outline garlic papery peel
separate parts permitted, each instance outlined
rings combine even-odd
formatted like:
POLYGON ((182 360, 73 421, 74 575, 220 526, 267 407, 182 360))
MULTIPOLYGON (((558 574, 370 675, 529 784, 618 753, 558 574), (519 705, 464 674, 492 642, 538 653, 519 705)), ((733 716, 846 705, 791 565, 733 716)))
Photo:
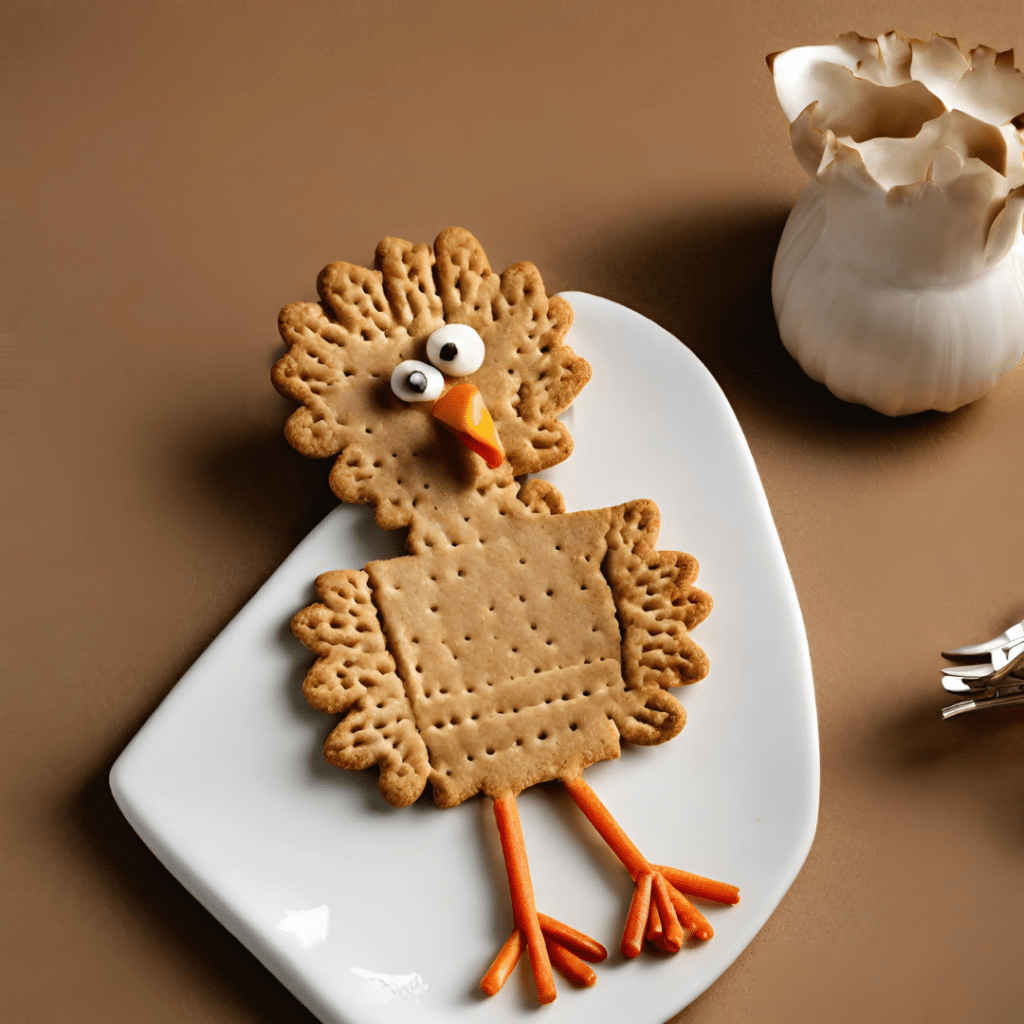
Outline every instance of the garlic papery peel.
POLYGON ((859 150, 832 140, 816 179, 824 187, 827 216, 823 229, 826 240, 848 272, 873 285, 906 288, 951 287, 974 278, 1004 256, 1013 240, 999 232, 1000 251, 987 250, 995 220, 1003 213, 1008 197, 995 187, 999 176, 981 161, 963 161, 960 175, 943 183, 927 179, 886 189, 873 178, 859 150))
POLYGON ((799 47, 769 57, 780 103, 789 120, 793 152, 812 179, 791 215, 778 250, 773 278, 773 298, 782 341, 807 372, 839 396, 894 415, 934 408, 948 411, 984 395, 1024 352, 1024 81, 1011 55, 980 46, 966 54, 949 39, 909 40, 891 32, 873 41, 851 33, 826 46, 799 47))

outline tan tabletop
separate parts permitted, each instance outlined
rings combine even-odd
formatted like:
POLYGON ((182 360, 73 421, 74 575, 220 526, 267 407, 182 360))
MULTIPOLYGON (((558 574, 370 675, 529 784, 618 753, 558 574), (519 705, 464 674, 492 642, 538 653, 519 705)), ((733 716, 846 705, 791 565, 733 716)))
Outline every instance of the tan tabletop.
POLYGON ((692 347, 722 385, 742 424, 762 478, 801 601, 814 668, 821 739, 821 800, 816 842, 790 893, 741 957, 677 1022, 1011 1021, 1024 1002, 1024 710, 992 712, 941 722, 940 649, 990 636, 1024 616, 1024 368, 1019 366, 988 397, 958 412, 891 419, 840 402, 804 375, 780 345, 768 294, 772 260, 785 217, 804 183, 763 58, 769 52, 858 32, 941 33, 1024 53, 1022 0, 909 0, 635 3, 14 3, 2 14, 10 206, 2 354, 5 457, 3 979, 0 1015, 7 1021, 296 1022, 313 1018, 151 855, 114 806, 106 778, 112 762, 185 670, 332 504, 325 464, 304 460, 286 445, 281 430, 290 406, 269 387, 268 368, 281 351, 274 320, 283 303, 312 296, 316 271, 332 259, 366 262, 384 234, 428 242, 448 223, 476 232, 496 268, 524 258, 539 265, 549 289, 584 289, 621 302, 655 320, 692 347))

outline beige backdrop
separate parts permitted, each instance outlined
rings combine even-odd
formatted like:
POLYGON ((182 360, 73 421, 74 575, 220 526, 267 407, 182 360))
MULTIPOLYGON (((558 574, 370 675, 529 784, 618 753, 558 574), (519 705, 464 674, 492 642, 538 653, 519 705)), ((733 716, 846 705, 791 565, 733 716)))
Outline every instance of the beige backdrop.
POLYGON ((585 289, 620 301, 658 321, 695 350, 727 391, 752 447, 801 598, 813 658, 821 731, 822 792, 818 835, 804 870, 769 923, 720 982, 675 1019, 681 1022, 1011 1021, 1024 1003, 1024 710, 940 722, 939 649, 986 636, 1023 617, 1024 369, 1019 367, 987 398, 962 412, 893 421, 841 403, 803 376, 779 345, 768 294, 773 248, 805 177, 792 156, 763 57, 791 45, 829 41, 842 30, 932 32, 1024 51, 1024 7, 1019 0, 876 0, 548 3, 128 3, 8 1, 2 17, 10 206, 2 353, 5 456, 3 922, 4 1018, 13 1022, 310 1022, 311 1016, 170 877, 120 817, 107 788, 108 767, 181 674, 332 504, 324 464, 303 461, 281 439, 288 407, 268 385, 280 305, 312 294, 315 272, 331 259, 367 260, 384 234, 426 241, 451 222, 475 231, 496 266, 532 259, 551 288, 585 289))

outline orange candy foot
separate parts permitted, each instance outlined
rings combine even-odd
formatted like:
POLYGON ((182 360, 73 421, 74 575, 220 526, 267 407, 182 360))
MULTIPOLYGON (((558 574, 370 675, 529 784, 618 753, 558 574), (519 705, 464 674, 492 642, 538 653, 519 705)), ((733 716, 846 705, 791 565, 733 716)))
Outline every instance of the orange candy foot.
POLYGON ((480 984, 487 995, 494 995, 505 982, 526 948, 538 999, 542 1005, 554 1001, 556 994, 552 965, 577 985, 591 986, 597 978, 584 961, 598 962, 606 958, 607 952, 603 946, 584 934, 538 912, 536 907, 522 830, 514 795, 494 799, 494 808, 509 884, 515 927, 480 984))
MULTIPOLYGON (((607 958, 607 950, 600 943, 581 932, 539 912, 537 916, 550 964, 572 983, 580 987, 590 987, 596 982, 596 975, 588 963, 598 963, 607 958)), ((494 995, 499 991, 514 969, 527 945, 522 929, 515 927, 481 982, 480 987, 487 995, 494 995)))
POLYGON ((737 903, 740 895, 735 887, 671 868, 650 865, 650 869, 641 871, 638 875, 623 934, 621 948, 624 958, 634 958, 640 954, 645 939, 664 952, 677 952, 681 947, 687 931, 698 939, 706 940, 714 936, 713 927, 681 890, 724 903, 737 903))
POLYGON ((699 939, 706 940, 714 935, 711 925, 688 898, 687 894, 727 904, 739 902, 739 891, 736 887, 674 868, 652 864, 647 861, 583 779, 579 776, 562 780, 568 792, 629 872, 636 883, 620 948, 625 958, 633 958, 639 955, 646 940, 665 952, 677 952, 681 947, 687 931, 699 939))

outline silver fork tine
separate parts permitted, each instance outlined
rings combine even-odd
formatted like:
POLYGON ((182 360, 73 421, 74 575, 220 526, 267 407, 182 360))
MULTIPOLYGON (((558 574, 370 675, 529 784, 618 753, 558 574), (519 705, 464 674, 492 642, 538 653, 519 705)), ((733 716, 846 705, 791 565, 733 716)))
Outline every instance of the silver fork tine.
POLYGON ((1006 666, 1007 663, 1015 660, 1020 653, 1024 651, 1024 641, 1014 646, 999 648, 991 653, 991 662, 994 669, 999 670, 1006 666))
POLYGON ((941 656, 949 658, 964 657, 986 654, 997 649, 1010 646, 1019 641, 1024 640, 1024 619, 1020 622, 1010 627, 1003 633, 991 640, 979 644, 969 645, 943 652, 941 656))
POLYGON ((1024 645, 1020 645, 1019 647, 1014 649, 1016 652, 1015 656, 993 672, 989 678, 989 681, 994 683, 999 681, 1008 676, 1014 675, 1016 671, 1024 666, 1024 645))
POLYGON ((988 698, 976 701, 970 700, 961 702, 942 709, 942 718, 947 719, 963 713, 995 707, 1024 704, 1024 691, 1010 694, 1005 696, 988 698))
POLYGON ((951 677, 961 679, 981 679, 990 675, 993 671, 993 665, 990 663, 982 663, 958 666, 948 666, 942 669, 942 673, 944 677, 951 677))
POLYGON ((950 667, 943 670, 942 686, 948 692, 954 693, 974 691, 979 692, 989 689, 998 688, 1001 681, 1008 679, 1010 689, 1023 685, 1016 680, 1024 678, 1024 644, 1010 650, 1015 656, 996 668, 989 664, 981 664, 950 667))
POLYGON ((951 676, 944 676, 941 682, 942 687, 946 692, 956 694, 975 692, 982 692, 989 687, 984 681, 980 687, 965 679, 951 676))

